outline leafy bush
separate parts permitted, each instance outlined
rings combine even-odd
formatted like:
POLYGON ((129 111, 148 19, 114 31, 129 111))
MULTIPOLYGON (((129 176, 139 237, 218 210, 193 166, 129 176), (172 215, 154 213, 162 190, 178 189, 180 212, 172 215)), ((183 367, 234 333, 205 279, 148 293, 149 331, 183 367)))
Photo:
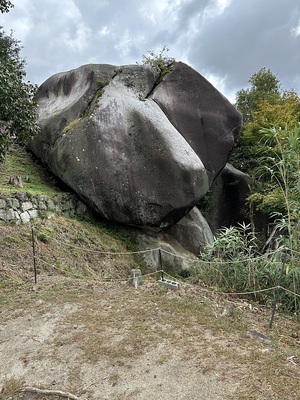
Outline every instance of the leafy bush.
MULTIPOLYGON (((241 224, 237 227, 223 228, 218 236, 213 243, 206 246, 200 255, 198 263, 191 270, 192 280, 205 282, 207 285, 217 286, 223 291, 233 293, 249 293, 245 295, 255 300, 265 304, 272 304, 275 298, 275 289, 266 291, 258 292, 262 290, 275 287, 280 284, 285 290, 280 290, 279 299, 280 308, 285 311, 298 313, 300 308, 300 297, 296 296, 300 294, 300 272, 299 259, 300 253, 294 252, 287 257, 284 273, 281 283, 279 281, 280 274, 283 263, 283 247, 279 247, 268 254, 260 255, 258 251, 259 243, 257 236, 251 229, 250 225, 241 224)), ((282 242, 278 239, 277 244, 281 246, 282 242)))
POLYGON ((153 67, 157 67, 162 71, 171 66, 175 61, 174 57, 170 57, 168 53, 169 49, 165 46, 163 46, 163 48, 156 53, 155 51, 149 50, 147 51, 147 55, 143 55, 142 58, 142 64, 147 65, 149 65, 153 67))

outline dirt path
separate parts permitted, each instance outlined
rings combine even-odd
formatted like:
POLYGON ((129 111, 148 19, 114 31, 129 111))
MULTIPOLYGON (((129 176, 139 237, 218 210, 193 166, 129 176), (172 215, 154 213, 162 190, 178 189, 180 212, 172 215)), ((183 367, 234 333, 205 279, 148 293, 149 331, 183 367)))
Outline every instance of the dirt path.
MULTIPOLYGON (((36 394, 16 390, 27 386, 56 391, 70 392, 80 399, 100 399, 195 400, 242 399, 243 386, 247 380, 245 374, 252 376, 253 352, 260 358, 272 351, 270 345, 253 340, 246 335, 246 328, 239 312, 233 316, 221 317, 222 305, 212 307, 209 299, 199 290, 190 288, 175 292, 165 290, 154 283, 149 283, 136 290, 129 287, 126 283, 93 285, 89 284, 79 285, 67 281, 53 284, 50 288, 18 294, 0 312, 0 385, 1 399, 59 399, 63 397, 53 394, 36 394)), ((256 399, 266 399, 261 393, 269 393, 271 399, 277 398, 266 382, 260 382, 256 399)))

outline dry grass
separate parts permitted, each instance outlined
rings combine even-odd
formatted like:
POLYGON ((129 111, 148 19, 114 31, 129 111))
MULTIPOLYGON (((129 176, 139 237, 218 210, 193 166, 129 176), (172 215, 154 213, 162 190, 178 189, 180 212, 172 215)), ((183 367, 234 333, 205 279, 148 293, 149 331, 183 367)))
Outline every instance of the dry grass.
MULTIPOLYGON (((48 343, 52 349, 52 353, 43 354, 42 347, 38 357, 51 359, 55 362, 59 362, 62 356, 61 352, 64 348, 74 352, 75 362, 69 378, 74 381, 74 390, 80 386, 80 366, 84 364, 95 364, 104 359, 115 365, 125 365, 129 360, 142 358, 153 348, 169 349, 162 352, 156 363, 164 364, 171 355, 170 349, 182 360, 194 359, 202 374, 217 373, 224 378, 225 384, 229 374, 238 383, 239 389, 233 399, 278 399, 295 400, 300 392, 300 350, 298 326, 295 321, 277 315, 274 330, 268 332, 266 328, 270 315, 270 310, 250 306, 247 302, 228 299, 197 286, 185 284, 180 292, 174 292, 157 285, 155 281, 149 278, 137 291, 124 282, 93 282, 89 279, 75 279, 53 274, 51 281, 46 274, 41 279, 35 291, 31 290, 31 284, 24 284, 13 294, 18 298, 18 302, 10 301, 10 310, 26 308, 27 314, 34 305, 34 312, 45 312, 44 306, 37 306, 39 300, 49 308, 61 307, 66 304, 76 305, 77 309, 65 318, 63 324, 59 325, 48 343), (266 334, 273 340, 271 344, 258 340, 246 334, 250 328, 266 334), (231 316, 221 316, 223 309, 229 300, 235 310, 231 316)), ((119 376, 117 371, 106 377, 112 386, 118 385, 119 376)), ((8 381, 6 392, 13 392, 13 386, 19 387, 8 381)))
MULTIPOLYGON (((137 266, 144 267, 142 260, 131 254, 123 254, 135 249, 134 238, 129 235, 117 234, 99 223, 94 223, 61 217, 49 220, 35 222, 34 233, 36 264, 39 279, 40 274, 47 274, 49 278, 54 275, 60 275, 64 277, 76 279, 85 278, 94 280, 117 279, 127 279, 131 269, 137 266)), ((4 289, 7 284, 10 289, 12 284, 19 285, 33 280, 34 271, 32 240, 32 229, 30 225, 22 225, 18 226, 1 223, 0 251, 0 270, 1 284, 4 289)))
MULTIPOLYGON (((68 372, 69 391, 81 394, 83 389, 82 368, 86 365, 111 365, 113 369, 99 378, 107 381, 111 388, 117 387, 122 379, 121 372, 132 365, 131 361, 141 362, 156 348, 156 366, 164 365, 174 359, 185 362, 199 374, 218 376, 225 388, 228 382, 234 382, 237 388, 232 399, 237 400, 295 400, 299 398, 300 388, 300 338, 298 321, 276 314, 274 328, 269 332, 267 328, 271 310, 234 297, 222 296, 198 285, 183 284, 180 291, 174 292, 157 285, 154 278, 147 278, 138 291, 127 284, 131 268, 141 268, 143 273, 148 272, 142 260, 133 255, 116 254, 135 250, 134 238, 130 231, 102 223, 57 217, 50 220, 35 222, 34 231, 36 246, 37 276, 38 284, 34 285, 31 227, 26 225, 1 224, 0 253, 0 324, 4 325, 21 317, 28 318, 54 314, 65 307, 72 308, 72 312, 66 314, 53 333, 34 355, 29 353, 23 356, 22 363, 28 365, 47 359, 57 365, 64 362, 66 354, 74 360, 68 372), (247 335, 248 329, 264 333, 273 340, 270 344, 247 335), (229 303, 234 311, 228 316, 222 316, 222 312, 229 303)), ((13 395, 18 400, 30 400, 18 391, 23 385, 23 380, 16 377, 6 380, 0 399, 6 399, 13 395)), ((28 169, 26 164, 22 172, 12 161, 9 170, 0 169, 2 183, 7 191, 6 175, 21 173, 28 169)), ((126 397, 116 394, 115 399, 141 398, 141 389, 134 388, 126 397)), ((29 399, 41 400, 36 394, 29 399)))
MULTIPOLYGON (((33 285, 33 272, 31 228, 23 225, 18 227, 7 224, 0 225, 2 231, 0 265, 1 286, 0 299, 1 323, 31 313, 45 313, 45 303, 48 310, 69 304, 76 306, 76 310, 65 318, 64 323, 59 326, 46 344, 53 350, 44 354, 42 347, 35 361, 45 358, 58 362, 62 360, 62 350, 74 352, 74 364, 69 373, 70 389, 77 390, 84 384, 80 380, 82 364, 95 364, 105 360, 119 368, 134 359, 139 360, 154 349, 162 349, 156 365, 164 365, 175 352, 177 359, 185 361, 194 360, 196 366, 202 374, 219 374, 225 385, 229 375, 239 385, 233 399, 278 399, 295 400, 300 392, 300 339, 297 321, 277 314, 273 331, 267 329, 271 310, 245 301, 214 293, 198 285, 184 284, 179 292, 174 292, 157 285, 154 279, 148 278, 138 291, 127 284, 131 268, 141 267, 140 261, 133 256, 123 257, 99 254, 95 251, 126 252, 135 245, 129 238, 109 231, 105 227, 86 222, 59 217, 52 220, 40 221, 35 227, 38 273, 38 285, 33 285), (247 330, 255 330, 268 335, 272 340, 271 345, 247 335, 247 330), (233 311, 229 316, 220 316, 226 304, 231 304, 233 311)), ((21 383, 19 379, 7 381, 4 393, 16 392, 21 383)), ((107 380, 112 387, 117 386, 120 379, 117 371, 109 373, 107 380)))

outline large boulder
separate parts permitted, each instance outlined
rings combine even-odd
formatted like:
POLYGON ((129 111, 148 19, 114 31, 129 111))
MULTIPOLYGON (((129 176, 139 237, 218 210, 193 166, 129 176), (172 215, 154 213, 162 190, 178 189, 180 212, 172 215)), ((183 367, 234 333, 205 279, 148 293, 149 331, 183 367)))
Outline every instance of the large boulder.
POLYGON ((145 232, 140 232, 137 236, 137 242, 140 250, 143 251, 142 255, 145 262, 150 268, 157 271, 162 270, 172 275, 182 274, 187 276, 191 267, 197 263, 197 258, 183 247, 171 236, 163 232, 145 232))
POLYGON ((173 226, 166 230, 166 232, 179 242, 181 246, 190 252, 196 255, 199 255, 201 251, 207 244, 211 244, 214 239, 212 232, 209 225, 198 208, 194 207, 189 213, 173 226))
POLYGON ((160 71, 149 66, 137 65, 118 67, 110 65, 87 65, 71 71, 54 75, 39 87, 36 99, 38 103, 40 133, 32 142, 30 146, 33 151, 50 169, 55 174, 78 194, 94 209, 107 219, 127 224, 163 228, 171 226, 189 212, 208 190, 215 175, 224 167, 241 125, 241 116, 231 104, 201 75, 185 64, 178 61, 162 79, 160 71))
POLYGON ((250 176, 235 168, 231 164, 227 163, 224 168, 214 181, 206 198, 200 202, 199 207, 203 213, 213 233, 216 235, 220 228, 234 226, 244 222, 248 224, 251 220, 250 211, 247 202, 247 198, 250 193, 250 186, 254 183, 250 176))

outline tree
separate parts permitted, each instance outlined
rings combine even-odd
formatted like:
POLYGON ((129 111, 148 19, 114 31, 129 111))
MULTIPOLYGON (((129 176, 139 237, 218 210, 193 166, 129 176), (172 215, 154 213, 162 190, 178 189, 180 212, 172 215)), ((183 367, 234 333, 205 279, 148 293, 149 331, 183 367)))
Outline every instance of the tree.
MULTIPOLYGON (((25 68, 25 60, 20 57, 20 52, 21 48, 19 42, 10 35, 6 35, 2 28, 0 28, 0 161, 4 157, 12 143, 16 142, 24 145, 29 140, 37 133, 38 129, 36 121, 36 105, 34 97, 37 87, 29 82, 25 84, 24 80, 26 75, 25 68)), ((7 12, 12 5, 9 1, 4 0, 0 0, 0 12, 7 12)))
POLYGON ((281 220, 281 227, 285 228, 286 235, 289 239, 289 247, 293 249, 293 243, 298 226, 300 205, 300 98, 294 90, 286 91, 281 90, 280 83, 276 77, 270 70, 262 69, 250 79, 251 89, 238 91, 236 105, 243 114, 244 122, 239 142, 231 160, 237 168, 244 170, 254 178, 255 183, 252 187, 248 200, 259 210, 268 216, 271 222, 281 220))
POLYGON ((8 12, 10 8, 14 7, 13 6, 13 4, 8 0, 0 0, 0 12, 3 13, 8 12))
POLYGON ((245 124, 254 120, 254 112, 258 110, 259 105, 261 101, 266 101, 271 104, 276 103, 280 97, 280 83, 276 76, 269 69, 263 68, 261 70, 254 74, 252 76, 249 80, 251 87, 248 89, 243 89, 237 92, 236 97, 236 106, 243 116, 243 120, 245 124))
POLYGON ((237 92, 236 97, 236 106, 243 116, 243 126, 239 140, 233 153, 230 160, 235 167, 254 176, 256 175, 255 170, 260 165, 259 156, 260 150, 264 146, 265 140, 261 130, 263 128, 270 128, 275 125, 285 130, 286 123, 291 130, 300 119, 300 98, 293 90, 287 91, 282 91, 280 83, 276 76, 268 69, 262 68, 259 72, 255 73, 250 79, 251 87, 248 89, 243 89, 237 92))

